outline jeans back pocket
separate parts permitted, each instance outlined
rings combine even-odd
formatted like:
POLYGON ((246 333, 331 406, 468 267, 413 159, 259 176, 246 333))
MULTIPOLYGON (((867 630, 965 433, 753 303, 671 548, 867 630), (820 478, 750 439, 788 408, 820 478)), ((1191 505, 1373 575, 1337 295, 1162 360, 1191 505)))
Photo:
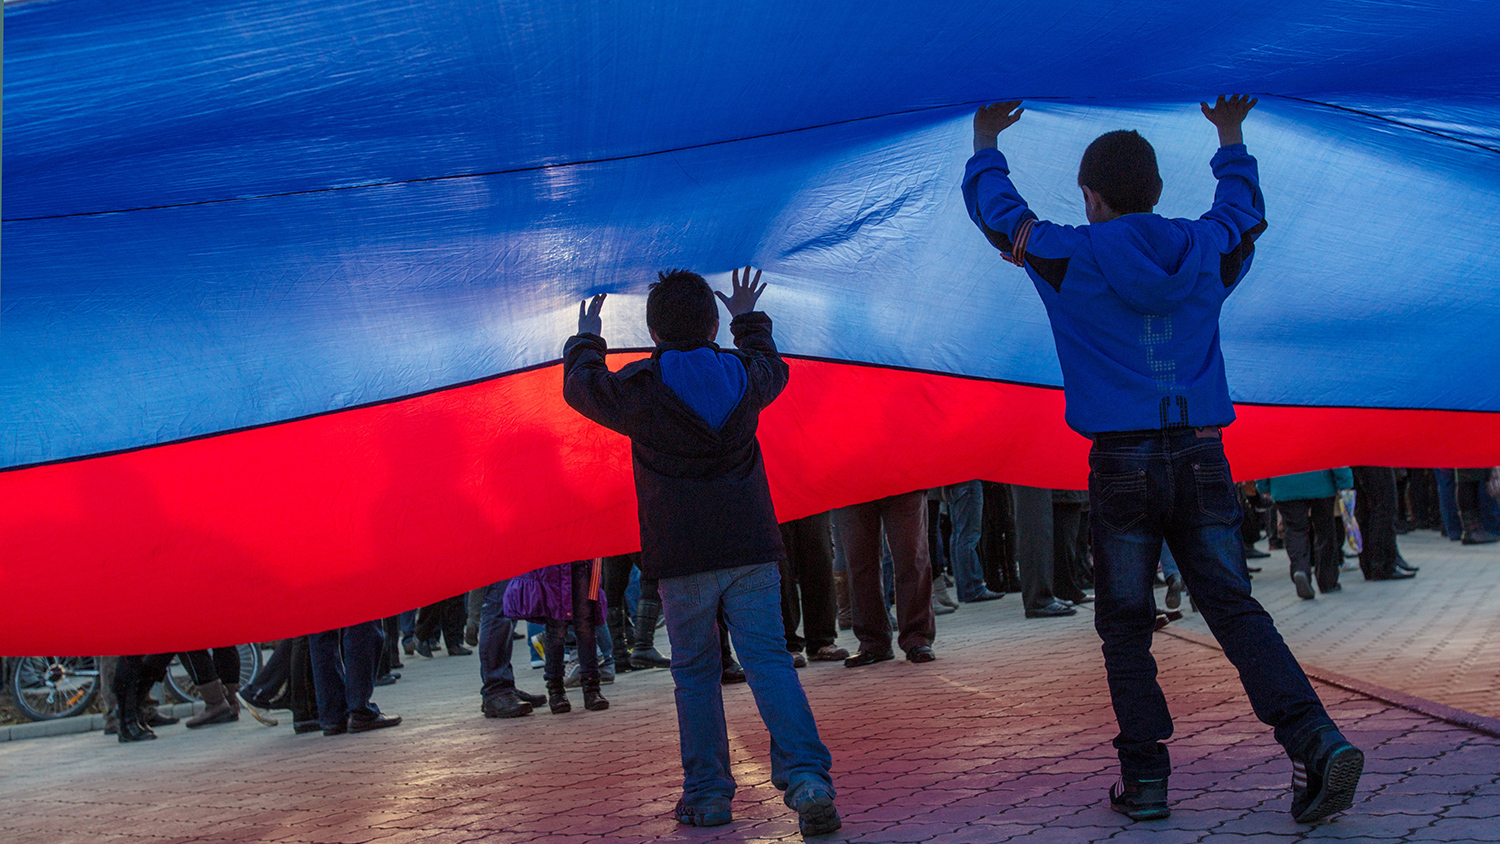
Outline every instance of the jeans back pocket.
POLYGON ((1092 517, 1111 530, 1118 533, 1127 533, 1140 523, 1145 515, 1147 503, 1147 478, 1145 469, 1138 469, 1130 472, 1108 474, 1091 472, 1090 481, 1093 492, 1092 517))

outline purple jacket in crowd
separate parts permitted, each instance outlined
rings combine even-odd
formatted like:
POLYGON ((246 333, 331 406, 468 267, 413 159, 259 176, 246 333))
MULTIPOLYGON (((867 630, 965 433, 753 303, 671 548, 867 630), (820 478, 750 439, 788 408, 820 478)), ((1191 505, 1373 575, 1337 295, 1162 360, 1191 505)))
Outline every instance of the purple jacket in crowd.
MULTIPOLYGON (((503 612, 506 617, 544 624, 548 619, 571 621, 573 614, 571 562, 545 567, 511 578, 503 598, 503 612)), ((605 620, 605 596, 600 588, 593 597, 596 601, 595 625, 603 624, 605 620)))

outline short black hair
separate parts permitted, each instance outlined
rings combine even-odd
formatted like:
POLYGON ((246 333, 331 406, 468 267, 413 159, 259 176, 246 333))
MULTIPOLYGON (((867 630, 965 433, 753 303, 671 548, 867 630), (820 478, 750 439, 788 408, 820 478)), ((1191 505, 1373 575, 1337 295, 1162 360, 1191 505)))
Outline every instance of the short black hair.
POLYGON ((1148 141, 1134 130, 1119 130, 1102 134, 1088 146, 1081 160, 1077 183, 1094 191, 1118 214, 1150 212, 1159 198, 1162 184, 1154 149, 1148 141))
POLYGON ((650 285, 646 306, 647 325, 661 341, 672 342, 712 339, 711 333, 718 318, 718 305, 713 290, 702 276, 689 270, 671 269, 658 272, 658 281, 650 285))

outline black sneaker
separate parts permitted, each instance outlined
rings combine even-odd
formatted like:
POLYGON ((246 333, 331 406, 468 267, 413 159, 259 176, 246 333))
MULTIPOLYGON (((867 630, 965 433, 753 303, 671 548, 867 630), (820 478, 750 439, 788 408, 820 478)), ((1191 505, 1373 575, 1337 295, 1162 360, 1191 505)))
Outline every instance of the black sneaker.
POLYGON ((1347 741, 1337 730, 1326 730, 1305 741, 1303 752, 1293 756, 1292 815, 1298 823, 1313 823, 1350 808, 1363 769, 1364 754, 1347 741))
POLYGON ((1173 574, 1167 578, 1166 585, 1167 589, 1164 602, 1167 609, 1174 610, 1179 608, 1184 587, 1182 579, 1179 574, 1173 574))
POLYGON ((1151 779, 1139 780, 1122 778, 1120 782, 1112 786, 1110 792, 1110 803, 1112 809, 1138 821, 1164 819, 1170 817, 1170 810, 1167 804, 1167 789, 1168 779, 1164 777, 1159 779, 1151 779))
POLYGON ((800 832, 805 837, 824 835, 841 829, 842 823, 834 803, 832 795, 822 788, 810 788, 799 796, 794 807, 798 814, 800 832))
POLYGON ((674 809, 674 818, 678 823, 698 827, 720 826, 730 823, 733 819, 732 812, 729 806, 706 808, 698 808, 690 807, 679 800, 674 809))
POLYGON ((1311 600, 1315 598, 1315 594, 1311 585, 1309 577, 1307 573, 1300 571, 1292 573, 1292 578, 1298 597, 1305 600, 1311 600))

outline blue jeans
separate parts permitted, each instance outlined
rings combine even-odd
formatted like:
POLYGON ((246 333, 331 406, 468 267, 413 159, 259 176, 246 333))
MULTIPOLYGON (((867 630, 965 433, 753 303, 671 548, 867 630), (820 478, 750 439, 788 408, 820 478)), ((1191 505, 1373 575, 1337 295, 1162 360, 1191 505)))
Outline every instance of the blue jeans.
POLYGON ((977 552, 980 537, 984 502, 982 483, 978 480, 942 487, 943 499, 948 503, 953 528, 952 543, 952 563, 958 600, 962 602, 972 602, 986 590, 982 567, 977 552))
POLYGON ((1150 650, 1156 611, 1152 586, 1164 539, 1170 548, 1196 605, 1240 677, 1257 718, 1274 728, 1276 740, 1291 753, 1304 738, 1334 725, 1298 663, 1284 643, 1268 614, 1253 597, 1240 534, 1242 512, 1218 434, 1187 429, 1149 433, 1098 435, 1091 451, 1089 488, 1096 581, 1096 630, 1101 639, 1111 696, 1120 731, 1114 742, 1125 777, 1147 779, 1168 775, 1171 763, 1164 742, 1172 734, 1172 723, 1150 650))
POLYGON ((373 717, 379 714, 379 708, 371 701, 384 635, 380 619, 310 635, 308 644, 320 725, 326 729, 344 725, 349 716, 373 717))
POLYGON ((688 807, 706 810, 727 809, 737 786, 732 774, 721 684, 721 654, 717 615, 721 606, 761 717, 770 732, 771 782, 786 793, 787 805, 792 806, 802 790, 813 785, 832 793, 830 753, 819 737, 813 715, 785 644, 780 605, 779 565, 772 562, 662 579, 659 585, 672 651, 672 665, 684 777, 683 802, 688 807))
POLYGON ((477 647, 482 681, 481 700, 488 701, 506 694, 514 694, 515 678, 512 665, 514 621, 503 614, 503 598, 509 579, 493 583, 485 589, 480 612, 480 622, 477 647))
POLYGON ((1174 576, 1180 576, 1180 569, 1168 546, 1163 542, 1160 561, 1161 570, 1165 578, 1170 578, 1174 576))

